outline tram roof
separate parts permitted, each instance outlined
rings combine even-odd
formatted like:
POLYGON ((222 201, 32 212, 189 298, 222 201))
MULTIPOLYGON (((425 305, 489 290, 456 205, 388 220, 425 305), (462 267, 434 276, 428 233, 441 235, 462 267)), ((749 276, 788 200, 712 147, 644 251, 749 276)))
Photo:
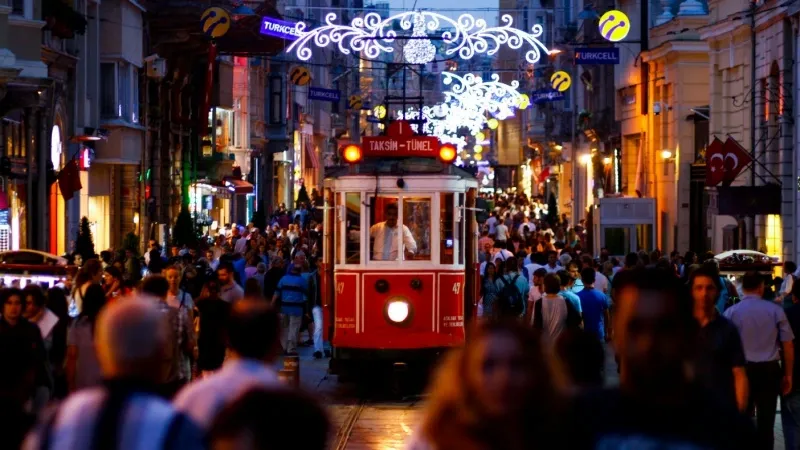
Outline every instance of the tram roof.
POLYGON ((423 158, 385 159, 373 158, 364 160, 356 164, 339 166, 327 169, 325 174, 326 178, 336 178, 357 175, 401 175, 405 176, 422 175, 450 175, 464 178, 475 179, 474 175, 468 171, 452 164, 444 164, 437 159, 423 158))

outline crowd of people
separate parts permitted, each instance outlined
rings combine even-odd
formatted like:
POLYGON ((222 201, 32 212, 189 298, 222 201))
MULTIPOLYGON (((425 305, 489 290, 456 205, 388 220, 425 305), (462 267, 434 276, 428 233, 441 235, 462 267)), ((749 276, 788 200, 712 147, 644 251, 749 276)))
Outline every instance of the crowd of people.
MULTIPOLYGON (((408 445, 411 450, 560 448, 579 449, 656 448, 685 449, 772 449, 778 400, 786 449, 800 449, 800 385, 793 343, 800 330, 800 283, 793 283, 797 266, 788 261, 774 295, 761 273, 747 273, 736 286, 721 275, 714 257, 638 252, 619 260, 602 251, 597 259, 587 251, 583 223, 571 227, 565 216, 545 218, 526 205, 525 197, 496 197, 480 238, 481 284, 478 316, 466 345, 449 353, 436 372, 422 418, 408 445), (608 358, 615 358, 620 386, 604 387, 608 358)), ((325 449, 331 437, 329 419, 318 400, 281 383, 274 365, 281 355, 296 355, 299 345, 312 346, 315 359, 329 356, 323 337, 317 262, 323 233, 313 214, 290 214, 280 208, 267 230, 235 226, 205 247, 162 249, 152 240, 143 259, 132 253, 102 252, 99 258, 83 261, 79 272, 66 286, 43 290, 35 285, 0 289, 0 361, 0 421, 7 431, 0 433, 0 448, 49 449, 126 448, 247 449, 278 448, 325 449)))

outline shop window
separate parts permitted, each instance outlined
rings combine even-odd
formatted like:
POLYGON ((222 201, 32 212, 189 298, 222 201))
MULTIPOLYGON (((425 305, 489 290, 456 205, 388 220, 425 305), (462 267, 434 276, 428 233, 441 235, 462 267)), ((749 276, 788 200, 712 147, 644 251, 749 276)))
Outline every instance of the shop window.
POLYGON ((360 252, 361 232, 360 228, 361 212, 361 194, 357 192, 355 193, 345 193, 345 240, 346 244, 345 253, 345 264, 360 264, 360 252))
POLYGON ((430 237, 432 228, 431 219, 431 199, 427 197, 405 197, 403 200, 403 240, 406 253, 405 259, 422 260, 431 260, 431 241, 430 237))
POLYGON ((766 244, 766 253, 771 256, 781 256, 783 252, 782 245, 782 236, 783 232, 782 227, 782 220, 780 215, 776 215, 767 215, 766 244))
POLYGON ((442 193, 440 196, 440 236, 441 241, 440 250, 440 260, 441 264, 453 264, 455 248, 453 198, 454 194, 450 193, 442 193))
POLYGON ((399 222, 398 197, 373 197, 370 203, 370 248, 371 260, 376 261, 396 261, 399 257, 398 244, 399 246, 399 232, 402 228, 403 232, 408 228, 399 222))

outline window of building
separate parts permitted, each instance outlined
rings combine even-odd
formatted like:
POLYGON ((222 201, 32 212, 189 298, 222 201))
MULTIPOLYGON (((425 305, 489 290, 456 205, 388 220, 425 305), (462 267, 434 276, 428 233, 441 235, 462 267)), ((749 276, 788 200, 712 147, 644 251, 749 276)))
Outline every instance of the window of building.
POLYGON ((345 264, 360 264, 360 249, 361 235, 360 231, 361 205, 361 194, 357 192, 345 194, 345 240, 346 244, 345 251, 345 264))
MULTIPOLYGON (((432 228, 431 219, 431 199, 428 197, 403 197, 403 241, 406 252, 405 259, 416 260, 431 260, 431 232, 432 228)), ((452 231, 452 215, 451 213, 450 223, 450 227, 452 231)), ((452 206, 452 196, 450 200, 452 206)))
POLYGON ((25 0, 12 0, 12 4, 11 5, 12 9, 11 14, 16 15, 24 16, 25 10, 25 0))
POLYGON ((440 258, 441 264, 454 264, 454 259, 455 245, 453 199, 454 194, 450 193, 442 193, 440 196, 440 235, 441 243, 440 258))
POLYGON ((102 117, 106 119, 118 119, 132 123, 139 123, 139 100, 138 69, 129 63, 123 62, 105 62, 100 65, 101 98, 100 112, 102 117))
POLYGON ((100 112, 102 117, 112 117, 115 115, 116 96, 116 63, 101 63, 100 68, 101 97, 100 112))
POLYGON ((269 124, 282 124, 282 93, 283 81, 280 76, 275 76, 270 79, 270 97, 269 120, 269 124))

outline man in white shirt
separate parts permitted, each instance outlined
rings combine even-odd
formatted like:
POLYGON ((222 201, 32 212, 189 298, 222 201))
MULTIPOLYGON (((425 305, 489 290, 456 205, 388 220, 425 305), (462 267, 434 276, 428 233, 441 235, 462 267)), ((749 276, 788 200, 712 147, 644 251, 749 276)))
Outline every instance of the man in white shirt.
POLYGON ((558 253, 552 250, 547 252, 547 263, 544 267, 548 273, 556 273, 564 268, 558 265, 558 253))
POLYGON ((505 223, 505 219, 500 219, 498 224, 495 228, 495 241, 499 243, 504 247, 505 247, 507 241, 509 236, 509 230, 505 223))
POLYGON ((582 255, 581 260, 583 267, 589 267, 595 269, 595 279, 594 288, 599 291, 607 295, 609 295, 610 283, 607 277, 595 268, 594 261, 590 255, 582 255))
POLYGON ((233 305, 228 323, 227 337, 230 356, 218 372, 200 381, 190 384, 181 391, 174 400, 175 407, 189 416, 202 428, 208 431, 219 412, 247 390, 254 387, 268 388, 281 386, 277 373, 271 367, 276 358, 279 338, 279 318, 275 310, 270 307, 268 302, 251 299, 244 299, 233 305))
MULTIPOLYGON (((370 228, 370 236, 373 241, 372 259, 376 261, 394 261, 398 259, 398 240, 397 235, 400 231, 398 224, 398 217, 399 213, 397 204, 392 203, 387 205, 384 211, 385 221, 377 223, 370 228)), ((411 232, 407 226, 402 226, 404 252, 414 255, 417 250, 417 245, 411 232)))

